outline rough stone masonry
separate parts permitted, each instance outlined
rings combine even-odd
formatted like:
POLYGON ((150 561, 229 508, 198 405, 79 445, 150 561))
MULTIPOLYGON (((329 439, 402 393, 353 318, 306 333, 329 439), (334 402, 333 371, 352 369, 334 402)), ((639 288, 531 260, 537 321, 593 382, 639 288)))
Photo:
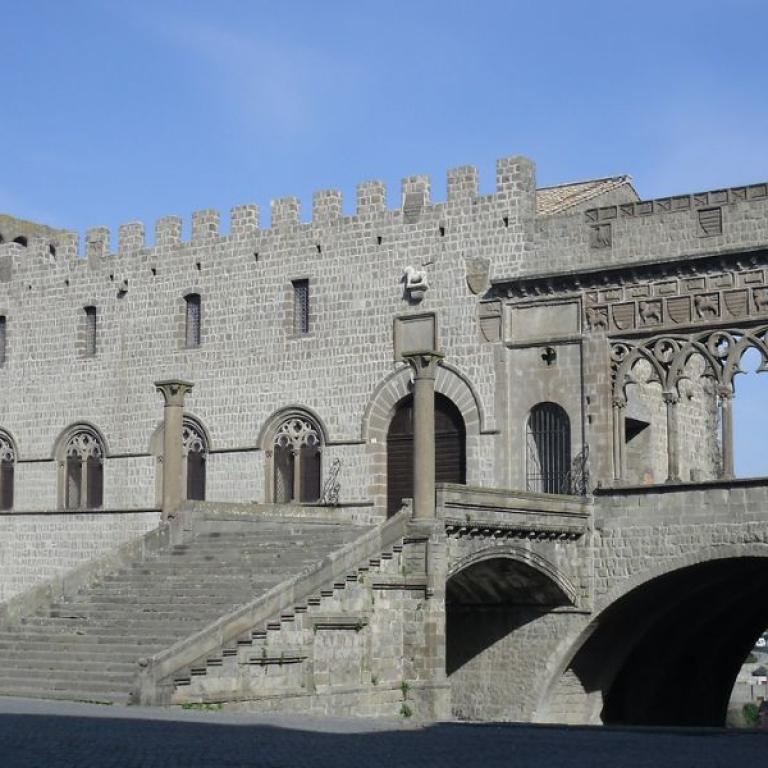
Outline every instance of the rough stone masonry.
POLYGON ((0 556, 0 693, 176 704, 197 702, 252 709, 585 722, 719 722, 730 674, 768 618, 744 597, 767 581, 768 481, 734 479, 732 410, 743 353, 755 348, 768 366, 768 184, 756 184, 652 200, 640 200, 628 175, 536 189, 534 165, 524 157, 499 160, 494 193, 480 195, 477 171, 469 165, 449 171, 446 201, 432 201, 429 177, 406 177, 394 211, 381 181, 360 184, 354 214, 346 214, 338 190, 316 192, 308 222, 294 197, 272 201, 269 227, 262 227, 258 205, 235 207, 224 232, 218 211, 194 212, 188 241, 176 215, 157 221, 151 246, 140 222, 121 225, 116 240, 102 227, 78 235, 0 215, 0 556), (707 631, 718 638, 691 658, 685 643, 707 631), (677 673, 683 657, 710 682, 705 686, 677 673))

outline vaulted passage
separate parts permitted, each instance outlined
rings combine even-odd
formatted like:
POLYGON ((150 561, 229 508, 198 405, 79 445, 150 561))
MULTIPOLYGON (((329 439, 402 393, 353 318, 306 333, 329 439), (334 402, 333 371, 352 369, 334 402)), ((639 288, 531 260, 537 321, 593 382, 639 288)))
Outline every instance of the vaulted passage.
POLYGON ((768 558, 733 558, 713 561, 681 569, 655 579, 635 589, 604 612, 592 633, 572 662, 567 674, 577 678, 585 694, 598 694, 603 706, 596 719, 608 724, 722 726, 725 722, 730 693, 741 664, 768 623, 768 558))
POLYGON ((446 584, 446 670, 451 684, 453 713, 457 718, 478 719, 519 719, 520 698, 516 690, 520 662, 537 643, 542 632, 551 634, 552 609, 570 605, 571 601, 559 584, 538 568, 509 556, 497 556, 475 562, 452 576, 446 584))
MULTIPOLYGON (((399 510, 403 499, 413 497, 413 396, 409 395, 400 401, 390 424, 387 437, 387 507, 390 517, 399 510)), ((466 480, 466 435, 464 422, 461 413, 448 397, 438 393, 435 397, 435 481, 464 484, 466 480)))

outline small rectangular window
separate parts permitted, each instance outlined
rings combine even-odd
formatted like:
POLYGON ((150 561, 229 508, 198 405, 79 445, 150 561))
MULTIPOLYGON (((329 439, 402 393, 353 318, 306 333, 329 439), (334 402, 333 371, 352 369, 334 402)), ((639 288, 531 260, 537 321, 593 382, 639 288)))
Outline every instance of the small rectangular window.
POLYGON ((97 311, 95 306, 84 307, 85 317, 85 346, 84 353, 86 357, 91 357, 96 355, 97 332, 97 311))
POLYGON ((293 280, 292 282, 294 293, 294 335, 304 335, 309 333, 309 279, 293 280))
POLYGON ((0 316, 0 365, 2 365, 6 362, 7 344, 7 331, 6 316, 0 316))
POLYGON ((186 307, 186 347, 190 348, 199 347, 201 343, 201 298, 199 294, 190 294, 185 297, 186 307))

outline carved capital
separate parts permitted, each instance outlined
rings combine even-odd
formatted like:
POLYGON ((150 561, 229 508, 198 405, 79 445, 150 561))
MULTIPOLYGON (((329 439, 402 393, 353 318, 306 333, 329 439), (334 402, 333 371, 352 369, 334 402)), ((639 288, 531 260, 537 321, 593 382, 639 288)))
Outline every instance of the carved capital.
POLYGON ((414 373, 414 380, 423 379, 434 379, 436 375, 437 366, 444 357, 442 353, 431 351, 422 351, 405 354, 402 356, 410 365, 414 373))
POLYGON ((731 400, 733 398, 734 394, 733 388, 729 385, 722 385, 717 387, 717 394, 721 401, 731 400))
POLYGON ((612 401, 613 407, 621 409, 626 407, 627 403, 627 398, 623 395, 614 395, 612 401))
POLYGON ((662 399, 665 404, 669 405, 678 403, 679 399, 679 394, 674 391, 663 391, 662 394, 662 399))
POLYGON ((188 381, 175 379, 165 380, 155 382, 156 391, 161 392, 164 398, 166 407, 174 406, 183 408, 185 395, 193 389, 193 383, 188 381))

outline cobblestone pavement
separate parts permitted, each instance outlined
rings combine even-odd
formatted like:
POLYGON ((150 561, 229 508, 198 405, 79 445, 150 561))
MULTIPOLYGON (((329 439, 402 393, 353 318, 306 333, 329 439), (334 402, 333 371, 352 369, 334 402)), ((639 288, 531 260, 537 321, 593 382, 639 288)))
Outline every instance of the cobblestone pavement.
POLYGON ((0 765, 4 768, 195 768, 199 766, 222 768, 296 768, 327 766, 335 768, 397 768, 422 766, 494 768, 498 766, 566 768, 677 768, 764 765, 768 751, 768 734, 707 729, 696 730, 609 729, 514 725, 439 723, 429 724, 274 715, 259 715, 104 707, 86 704, 44 702, 0 698, 0 765))

